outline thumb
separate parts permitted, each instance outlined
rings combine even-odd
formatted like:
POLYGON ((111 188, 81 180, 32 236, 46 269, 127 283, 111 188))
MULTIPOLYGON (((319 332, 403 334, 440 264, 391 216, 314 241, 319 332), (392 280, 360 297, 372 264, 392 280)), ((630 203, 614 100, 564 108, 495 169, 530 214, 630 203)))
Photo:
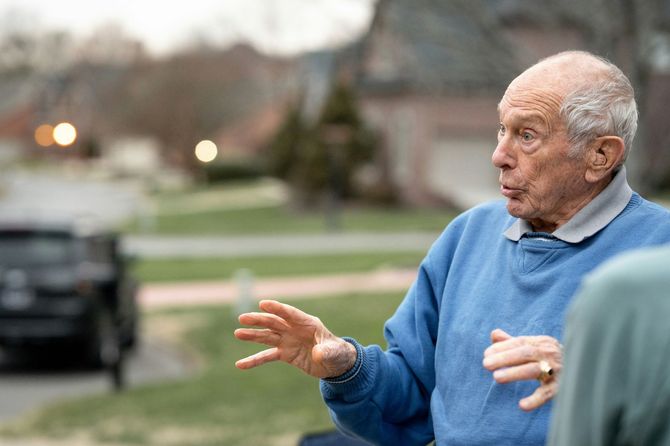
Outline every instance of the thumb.
POLYGON ((503 330, 498 328, 495 328, 491 333, 491 343, 495 343, 507 340, 512 338, 512 336, 503 330))

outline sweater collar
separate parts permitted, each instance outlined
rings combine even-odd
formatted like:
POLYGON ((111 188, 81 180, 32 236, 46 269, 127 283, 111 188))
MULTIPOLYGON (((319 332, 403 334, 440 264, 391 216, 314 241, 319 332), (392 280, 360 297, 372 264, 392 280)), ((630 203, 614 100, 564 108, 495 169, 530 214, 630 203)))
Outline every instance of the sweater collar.
MULTIPOLYGON (((626 207, 632 196, 633 192, 627 182, 625 166, 622 166, 607 187, 584 207, 580 210, 567 222, 552 233, 554 237, 569 243, 578 243, 598 232, 606 226, 626 207)), ((530 223, 525 220, 517 218, 514 222, 503 234, 512 241, 519 241, 523 235, 534 231, 530 223)))

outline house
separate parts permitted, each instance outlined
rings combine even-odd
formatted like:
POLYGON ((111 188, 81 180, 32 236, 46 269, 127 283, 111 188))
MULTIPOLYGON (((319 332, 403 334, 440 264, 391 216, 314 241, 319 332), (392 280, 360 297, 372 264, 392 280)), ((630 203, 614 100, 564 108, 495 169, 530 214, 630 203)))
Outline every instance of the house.
MULTIPOLYGON (((403 201, 417 206, 445 202, 464 208, 491 198, 498 198, 498 172, 489 162, 496 143, 497 104, 509 82, 524 69, 541 58, 564 50, 585 49, 607 55, 626 70, 635 56, 630 30, 622 11, 613 6, 611 11, 600 11, 596 21, 589 11, 597 6, 575 0, 546 2, 542 8, 530 0, 451 0, 440 2, 428 0, 379 0, 369 31, 359 42, 335 54, 336 63, 329 78, 344 77, 355 85, 366 120, 382 135, 383 153, 379 164, 396 186, 403 201)), ((659 119, 657 98, 670 96, 667 70, 660 62, 651 67, 648 100, 637 98, 643 114, 650 116, 650 128, 645 134, 655 160, 667 159, 664 148, 670 140, 670 132, 659 119)), ((665 42, 666 51, 658 44, 652 61, 668 61, 670 39, 661 25, 654 42, 665 42)), ((657 20, 670 24, 670 6, 657 20)), ((309 95, 319 91, 307 85, 307 102, 319 103, 309 95)), ((320 54, 320 60, 329 60, 320 54)))
POLYGON ((505 87, 518 71, 519 64, 512 50, 489 23, 495 23, 487 9, 465 8, 461 2, 405 1, 379 0, 370 30, 354 48, 349 49, 352 77, 359 93, 359 99, 366 119, 381 135, 384 152, 384 167, 405 202, 416 205, 446 203, 462 207, 497 196, 497 173, 490 163, 498 120, 496 107, 505 87))

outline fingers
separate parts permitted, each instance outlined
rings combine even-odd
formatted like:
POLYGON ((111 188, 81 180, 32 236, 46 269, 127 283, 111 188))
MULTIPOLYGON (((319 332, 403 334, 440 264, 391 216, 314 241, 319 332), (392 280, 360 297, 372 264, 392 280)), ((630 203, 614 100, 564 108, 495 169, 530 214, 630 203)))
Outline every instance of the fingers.
POLYGON ((562 362, 562 351, 560 345, 556 339, 548 336, 519 336, 494 343, 485 350, 483 364, 485 368, 492 371, 504 367, 508 367, 543 360, 548 362, 551 367, 556 371, 560 370, 562 362))
POLYGON ((535 362, 527 363, 517 366, 496 370, 493 374, 495 381, 501 384, 524 380, 533 380, 537 379, 541 372, 540 370, 539 363, 535 362))
MULTIPOLYGON (((514 367, 511 367, 495 371, 493 376, 496 381, 501 384, 524 380, 536 380, 542 371, 538 362, 534 362, 514 367)), ((519 401, 519 407, 525 411, 531 411, 540 407, 552 399, 557 392, 558 384, 556 380, 551 380, 543 383, 529 396, 519 401)))
POLYGON ((237 329, 234 333, 235 337, 240 340, 254 342, 264 344, 269 346, 276 347, 279 343, 281 339, 281 335, 280 335, 274 331, 266 329, 262 330, 256 329, 237 329))
POLYGON ((240 323, 245 325, 270 329, 281 332, 287 330, 289 327, 285 320, 273 314, 267 313, 259 313, 256 312, 252 313, 247 313, 240 315, 238 319, 240 323))
POLYGON ((312 322, 314 317, 290 305, 285 304, 272 300, 262 300, 259 304, 259 308, 264 311, 275 315, 292 324, 300 324, 300 325, 312 322))
POLYGON ((539 360, 539 351, 532 346, 524 343, 520 343, 521 345, 496 353, 495 351, 487 353, 485 351, 485 356, 483 362, 484 367, 491 371, 504 367, 509 367, 534 362, 539 360))
POLYGON ((233 333, 237 339, 264 344, 272 348, 238 361, 235 365, 241 369, 253 368, 271 361, 284 361, 300 369, 313 376, 322 377, 329 376, 326 368, 330 366, 338 367, 342 361, 337 362, 338 356, 334 360, 328 361, 328 355, 323 355, 325 366, 312 358, 315 345, 335 339, 334 335, 328 331, 319 319, 293 307, 276 301, 264 300, 259 303, 261 312, 246 313, 239 316, 240 323, 256 328, 239 328, 233 333))
MULTIPOLYGON (((507 339, 501 340, 495 342, 484 351, 484 356, 488 356, 494 354, 517 348, 526 344, 530 342, 527 337, 519 336, 521 337, 511 337, 507 339)), ((493 332, 492 334, 492 340, 493 338, 493 332)))
POLYGON ((519 405, 520 408, 525 411, 531 411, 540 407, 552 399, 557 394, 558 384, 555 380, 541 385, 536 389, 534 393, 524 399, 520 400, 519 405))
MULTIPOLYGON (((541 368, 539 362, 534 362, 514 367, 511 367, 495 371, 493 376, 496 381, 501 384, 524 380, 536 380, 541 373, 541 368)), ((519 407, 525 411, 531 411, 540 407, 549 401, 555 396, 558 386, 558 382, 554 379, 540 383, 539 387, 529 396, 519 401, 519 407)))
POLYGON ((289 305, 270 300, 264 300, 259 303, 259 307, 263 312, 253 312, 240 315, 238 319, 242 324, 256 327, 267 328, 278 331, 284 331, 288 329, 292 326, 303 326, 307 325, 314 326, 315 321, 320 322, 317 318, 289 305))
POLYGON ((562 348, 557 339, 547 336, 522 336, 514 337, 499 329, 495 329, 491 333, 492 345, 485 349, 483 363, 484 367, 493 372, 493 377, 497 383, 502 384, 526 380, 536 380, 542 376, 541 362, 546 362, 553 370, 554 375, 540 383, 539 387, 529 396, 519 401, 519 407, 525 411, 531 411, 540 407, 553 398, 557 391, 558 386, 557 375, 562 365, 562 348))
POLYGON ((512 338, 512 336, 501 329, 497 328, 491 332, 491 342, 494 343, 501 342, 512 338))
POLYGON ((260 352, 248 357, 238 360, 235 364, 237 368, 242 369, 248 369, 256 367, 270 362, 279 360, 280 354, 278 348, 272 348, 260 352))

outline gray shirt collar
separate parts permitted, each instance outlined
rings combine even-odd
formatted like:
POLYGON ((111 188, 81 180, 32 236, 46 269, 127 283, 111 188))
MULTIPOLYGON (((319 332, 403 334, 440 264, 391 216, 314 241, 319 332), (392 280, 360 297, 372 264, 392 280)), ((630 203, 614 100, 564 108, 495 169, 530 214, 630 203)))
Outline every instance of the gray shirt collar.
MULTIPOLYGON (((583 208, 576 213, 570 220, 556 230, 552 235, 561 240, 571 243, 578 243, 598 232, 606 226, 626 207, 632 196, 633 192, 627 182, 625 166, 622 166, 608 186, 583 208)), ((503 234, 512 241, 519 241, 523 235, 529 232, 533 232, 533 227, 525 220, 517 219, 503 234)))

